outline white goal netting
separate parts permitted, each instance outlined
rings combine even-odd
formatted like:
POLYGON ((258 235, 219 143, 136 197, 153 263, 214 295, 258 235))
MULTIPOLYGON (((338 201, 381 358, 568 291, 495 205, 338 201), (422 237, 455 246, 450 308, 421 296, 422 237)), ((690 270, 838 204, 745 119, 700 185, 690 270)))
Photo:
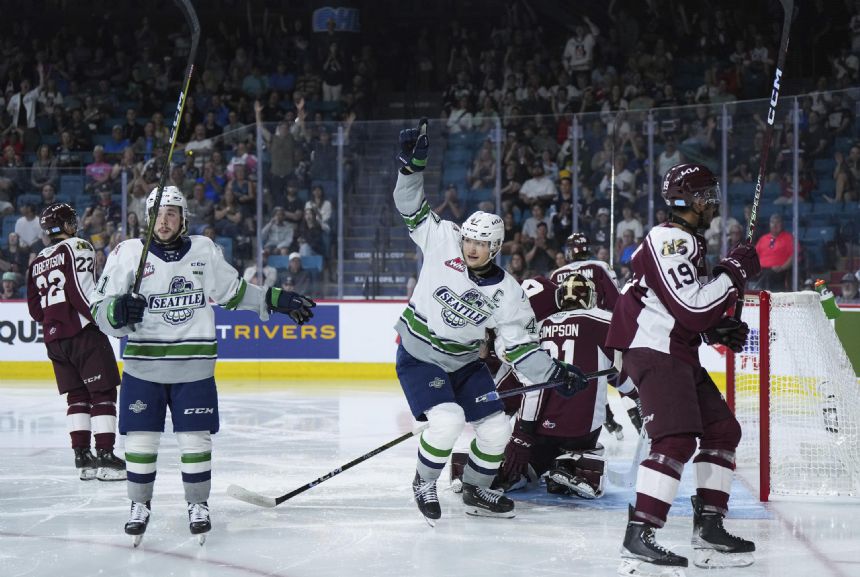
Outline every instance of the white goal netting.
POLYGON ((770 495, 798 496, 860 496, 860 387, 853 368, 830 321, 825 316, 817 292, 806 291, 797 293, 770 293, 769 319, 770 331, 766 338, 761 334, 762 314, 759 297, 746 297, 742 319, 750 325, 750 334, 743 352, 735 355, 734 395, 736 415, 742 427, 743 437, 737 456, 739 467, 757 463, 770 465, 769 490, 770 495), (759 381, 763 358, 769 359, 770 393, 769 407, 761 410, 759 400, 759 381), (769 455, 760 455, 760 435, 762 419, 770 420, 769 455))

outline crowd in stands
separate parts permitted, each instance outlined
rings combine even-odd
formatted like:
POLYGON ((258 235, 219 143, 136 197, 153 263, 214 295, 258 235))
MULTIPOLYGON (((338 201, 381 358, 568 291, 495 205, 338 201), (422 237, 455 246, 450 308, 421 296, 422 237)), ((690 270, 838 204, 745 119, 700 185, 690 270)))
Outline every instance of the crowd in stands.
MULTIPOLYGON (((292 19, 247 15, 247 29, 232 30, 221 16, 200 12, 207 33, 197 55, 197 71, 179 126, 176 149, 168 169, 167 184, 177 186, 189 201, 189 233, 208 235, 221 244, 228 259, 253 282, 298 287, 311 295, 333 253, 333 197, 336 154, 331 135, 338 123, 345 128, 346 144, 355 118, 368 114, 376 60, 372 48, 352 46, 352 39, 337 32, 332 21, 324 33, 308 31, 309 13, 296 12, 292 19), (265 220, 257 222, 258 158, 255 124, 261 128, 266 160, 262 190, 265 220), (257 274, 257 228, 262 228, 264 258, 277 265, 277 274, 257 274), (301 268, 302 262, 312 265, 314 275, 301 268)), ((175 24, 115 11, 106 13, 86 35, 60 21, 53 27, 35 28, 27 18, 3 22, 0 50, 0 170, 0 213, 3 223, 0 245, 0 270, 20 284, 30 256, 45 246, 37 220, 43 207, 57 200, 71 203, 78 210, 80 236, 89 239, 102 257, 124 238, 141 235, 145 228, 145 200, 159 181, 169 145, 170 127, 189 49, 188 39, 175 24), (127 192, 127 221, 122 223, 122 192, 127 192)))
MULTIPOLYGON (((538 11, 545 3, 511 2, 469 21, 447 18, 439 35, 426 25, 379 36, 366 21, 363 34, 340 33, 330 20, 326 31, 309 30, 310 6, 281 17, 264 6, 221 1, 198 8, 205 33, 166 180, 189 198, 189 231, 213 237, 240 272, 256 283, 311 283, 312 294, 331 264, 335 244, 334 178, 337 171, 336 127, 344 128, 344 145, 361 138, 360 122, 370 118, 379 84, 401 81, 441 95, 446 138, 442 179, 433 207, 442 217, 460 221, 477 207, 493 210, 498 185, 506 231, 502 262, 516 276, 545 272, 561 262, 562 243, 573 228, 573 187, 579 191, 577 228, 590 237, 594 254, 608 261, 611 252, 622 280, 629 272, 625 265, 650 224, 667 220, 659 195, 650 214, 647 193, 671 165, 687 160, 719 168, 722 110, 731 113, 727 186, 732 207, 724 216, 730 242, 743 236, 763 142, 766 107, 740 102, 769 94, 779 30, 741 2, 719 4, 662 0, 564 8, 555 20, 538 11), (649 109, 658 107, 653 161, 642 129, 649 109), (498 122, 503 139, 500 155, 490 137, 498 122), (261 189, 264 218, 258 219, 256 206, 261 189), (573 139, 574 114, 581 132, 573 139)), ((41 208, 58 199, 72 203, 78 212, 81 233, 103 255, 122 239, 145 232, 145 199, 160 178, 189 46, 187 34, 175 21, 103 7, 98 21, 86 11, 87 32, 64 17, 39 17, 33 4, 0 0, 5 13, 15 10, 21 17, 0 22, 0 271, 20 277, 29 259, 45 242, 34 223, 41 208)), ((860 14, 852 0, 812 2, 798 8, 805 23, 793 44, 828 42, 823 50, 791 57, 827 59, 806 76, 794 78, 791 93, 806 93, 800 100, 800 187, 804 231, 776 229, 770 217, 789 214, 792 193, 793 115, 783 106, 776 127, 758 229, 768 249, 787 247, 785 235, 801 234, 801 254, 773 253, 775 271, 762 279, 762 286, 785 290, 791 264, 800 264, 803 276, 832 271, 832 281, 860 267, 860 262, 840 260, 857 245, 857 227, 845 219, 860 197, 860 125, 854 118, 860 80, 860 14)), ((712 255, 721 250, 721 219, 706 233, 712 255)), ((345 162, 345 184, 349 184, 358 154, 345 162)), ((393 19, 382 3, 375 14, 393 19)))
MULTIPOLYGON (((516 277, 544 274, 556 266, 566 238, 573 229, 571 181, 578 174, 578 231, 586 233, 593 244, 592 252, 608 261, 610 246, 621 282, 629 275, 628 259, 650 225, 663 223, 668 215, 659 196, 662 176, 673 165, 685 161, 703 163, 720 175, 723 109, 733 118, 728 138, 728 182, 731 211, 723 210, 730 243, 741 238, 746 227, 763 144, 766 106, 738 102, 770 94, 780 29, 752 27, 745 8, 685 3, 670 11, 660 3, 641 3, 638 21, 616 3, 610 3, 607 14, 583 15, 567 38, 554 39, 524 10, 508 11, 482 33, 455 24, 448 68, 452 81, 445 92, 442 120, 448 133, 442 183, 446 217, 480 208, 492 211, 497 170, 501 178, 501 209, 506 229, 502 260, 516 277), (649 156, 644 130, 648 110, 660 106, 654 126, 654 212, 649 214, 649 156), (637 24, 656 21, 679 33, 669 38, 654 32, 662 27, 637 24), (498 156, 493 135, 498 121, 505 141, 498 156), (573 114, 578 114, 579 139, 571 140, 573 114), (578 142, 579 166, 573 166, 572 142, 578 142), (615 201, 614 230, 610 230, 613 181, 615 201)), ((802 210, 801 276, 826 273, 837 267, 838 257, 857 249, 856 211, 860 197, 860 132, 853 113, 860 94, 860 12, 855 2, 845 2, 847 28, 829 23, 841 49, 818 78, 797 79, 795 93, 807 93, 799 99, 799 194, 802 210), (820 227, 831 236, 815 238, 820 227)), ((794 258, 792 233, 783 229, 783 209, 792 203, 793 112, 782 106, 775 128, 758 227, 758 241, 765 271, 756 286, 773 290, 787 290, 794 258)), ((723 219, 718 219, 706 234, 712 258, 721 252, 723 219)), ((843 274, 837 270, 828 277, 838 286, 843 274)), ((860 262, 847 261, 853 272, 860 262)))

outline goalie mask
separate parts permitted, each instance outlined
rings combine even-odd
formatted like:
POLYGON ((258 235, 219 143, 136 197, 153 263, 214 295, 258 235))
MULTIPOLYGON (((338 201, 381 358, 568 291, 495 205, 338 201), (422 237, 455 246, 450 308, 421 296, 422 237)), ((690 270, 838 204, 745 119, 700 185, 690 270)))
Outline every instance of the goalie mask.
POLYGON ((559 285, 557 296, 558 305, 559 309, 564 311, 583 310, 594 308, 596 300, 596 291, 594 283, 583 275, 578 273, 574 273, 564 279, 559 285))
POLYGON ((40 226, 44 233, 50 237, 62 233, 69 233, 66 229, 66 225, 70 225, 74 230, 69 234, 74 235, 77 230, 77 217, 76 212, 68 203, 53 203, 44 209, 40 216, 40 226))
MULTIPOLYGON (((174 206, 180 208, 181 221, 181 225, 177 234, 167 241, 160 240, 157 235, 153 235, 153 241, 163 245, 171 244, 178 238, 187 233, 187 202, 183 194, 177 187, 171 185, 164 187, 163 193, 160 202, 159 207, 174 206)), ((157 218, 158 210, 154 209, 155 202, 158 191, 157 186, 149 195, 146 202, 146 223, 149 225, 150 218, 157 218)))
POLYGON ((489 243, 489 259, 484 263, 477 265, 482 267, 495 258, 501 248, 505 233, 504 226, 502 219, 497 215, 481 211, 477 211, 470 216, 460 227, 461 239, 461 251, 463 246, 463 239, 470 239, 489 243))
POLYGON ((680 207, 690 208, 696 200, 700 200, 707 204, 720 205, 721 199, 720 188, 716 177, 711 170, 704 165, 687 163, 674 166, 668 170, 664 177, 661 194, 669 208, 680 207))
POLYGON ((571 234, 567 239, 565 245, 565 258, 568 263, 578 260, 584 260, 592 256, 589 247, 589 241, 585 234, 577 232, 571 234))

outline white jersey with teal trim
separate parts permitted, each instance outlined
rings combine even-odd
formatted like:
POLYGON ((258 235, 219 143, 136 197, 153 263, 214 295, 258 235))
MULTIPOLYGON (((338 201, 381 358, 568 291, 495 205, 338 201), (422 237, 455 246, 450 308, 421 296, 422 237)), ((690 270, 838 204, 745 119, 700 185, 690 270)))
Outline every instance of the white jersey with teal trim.
POLYGON ((497 267, 485 279, 470 275, 463 259, 459 227, 454 223, 441 219, 431 211, 423 192, 423 174, 412 175, 399 174, 394 196, 396 205, 406 223, 412 239, 421 249, 424 255, 423 264, 412 298, 395 326, 404 348, 417 359, 438 365, 448 372, 452 372, 478 359, 478 351, 488 329, 494 329, 498 339, 504 346, 506 359, 534 382, 548 381, 556 368, 549 355, 539 347, 537 329, 533 311, 523 290, 513 277, 497 267))
POLYGON ((119 244, 109 255, 103 272, 90 298, 92 314, 99 326, 106 334, 118 337, 127 336, 128 341, 123 352, 124 370, 135 377, 158 383, 192 382, 213 376, 217 350, 214 317, 211 300, 230 310, 239 308, 257 311, 264 321, 269 317, 265 302, 265 292, 259 287, 247 284, 224 258, 220 247, 203 235, 182 238, 181 248, 167 252, 153 242, 146 263, 139 293, 148 301, 142 322, 134 327, 114 328, 109 321, 113 313, 114 299, 129 292, 132 288, 143 245, 140 239, 127 240, 119 244))

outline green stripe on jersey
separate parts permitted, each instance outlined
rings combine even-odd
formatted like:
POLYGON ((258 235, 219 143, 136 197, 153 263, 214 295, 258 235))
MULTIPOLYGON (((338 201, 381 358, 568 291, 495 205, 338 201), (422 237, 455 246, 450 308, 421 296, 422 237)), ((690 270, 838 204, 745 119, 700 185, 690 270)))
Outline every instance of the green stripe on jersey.
POLYGON ((415 334, 427 341, 433 346, 449 354, 462 354, 477 351, 480 346, 480 342, 473 344, 463 344, 448 340, 444 340, 432 334, 427 324, 417 317, 411 308, 407 307, 404 311, 401 318, 405 321, 410 330, 415 334))
POLYGON ((431 210, 429 204, 424 198, 420 207, 416 212, 411 215, 405 215, 401 213, 401 215, 405 222, 410 232, 415 230, 427 217, 431 210))
POLYGON ((510 363, 515 363, 520 360, 526 355, 531 352, 539 348, 539 345, 535 343, 528 343, 516 347, 511 351, 506 351, 506 357, 510 363))
POLYGON ((125 347, 123 357, 149 357, 153 358, 174 357, 201 356, 206 356, 215 357, 217 354, 217 343, 211 343, 162 344, 140 344, 130 343, 125 347))
POLYGON ((241 302, 244 296, 247 287, 247 283, 244 279, 240 279, 240 284, 235 295, 228 302, 223 305, 225 309, 230 310, 235 310, 241 302))
POLYGON ((202 453, 183 453, 181 456, 181 463, 199 463, 204 462, 211 461, 211 452, 204 452, 202 453))

